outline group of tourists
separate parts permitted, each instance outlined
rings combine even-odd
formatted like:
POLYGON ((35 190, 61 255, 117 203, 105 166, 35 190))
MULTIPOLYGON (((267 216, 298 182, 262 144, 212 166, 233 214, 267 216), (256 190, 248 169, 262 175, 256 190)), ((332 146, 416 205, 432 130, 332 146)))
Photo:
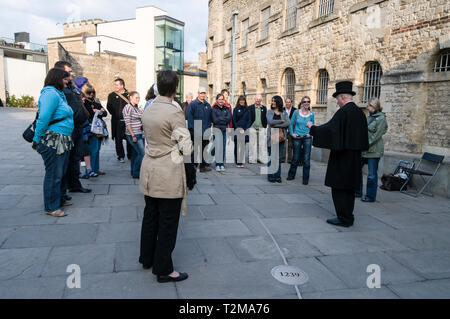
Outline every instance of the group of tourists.
POLYGON ((61 208, 72 204, 66 191, 87 193, 92 191, 81 185, 79 178, 92 178, 105 174, 100 169, 99 155, 102 142, 108 135, 89 132, 95 122, 111 114, 111 124, 118 162, 125 162, 124 139, 131 166, 131 177, 140 179, 140 190, 144 194, 146 203, 142 224, 139 262, 147 269, 152 268, 159 282, 184 281, 189 275, 174 270, 171 255, 175 246, 180 213, 186 214, 187 188, 192 189, 195 184, 195 171, 198 163, 200 172, 210 172, 207 148, 211 141, 213 146, 209 152, 215 160, 216 171, 225 172, 227 144, 234 142, 234 164, 239 168, 244 167, 247 143, 249 152, 249 162, 268 164, 269 169, 275 163, 275 169, 267 174, 268 182, 281 183, 281 163, 286 160, 291 163, 286 180, 295 180, 298 166, 303 165, 302 185, 309 185, 311 146, 331 149, 324 185, 331 187, 337 218, 326 220, 330 224, 347 227, 354 224, 353 210, 355 197, 361 197, 364 202, 373 202, 376 198, 378 164, 384 149, 382 137, 387 132, 387 124, 378 99, 371 99, 367 104, 368 118, 352 100, 354 94, 351 82, 338 82, 334 93, 339 109, 329 122, 317 127, 309 96, 303 96, 296 109, 289 98, 284 100, 278 95, 272 97, 270 109, 263 105, 261 95, 256 96, 253 104, 248 106, 246 96, 239 96, 233 109, 228 101, 229 93, 227 89, 218 94, 212 107, 206 100, 206 89, 200 88, 196 99, 189 93, 186 103, 179 103, 175 98, 179 80, 175 71, 159 71, 156 82, 147 93, 145 110, 139 109, 140 97, 138 92, 127 92, 123 79, 116 79, 114 83, 115 91, 109 94, 106 111, 96 97, 93 85, 85 77, 74 80, 70 62, 59 61, 48 73, 41 93, 33 147, 43 158, 46 171, 44 181, 44 199, 46 214, 57 217, 68 216, 61 208), (366 195, 362 196, 362 167, 367 163, 369 170, 366 195), (85 174, 80 174, 80 161, 86 162, 85 174))

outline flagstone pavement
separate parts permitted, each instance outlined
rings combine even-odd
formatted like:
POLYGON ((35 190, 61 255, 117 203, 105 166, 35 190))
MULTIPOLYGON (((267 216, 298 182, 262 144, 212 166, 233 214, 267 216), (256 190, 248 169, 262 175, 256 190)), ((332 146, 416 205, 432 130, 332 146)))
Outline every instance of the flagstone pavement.
POLYGON ((201 298, 253 298, 257 299, 274 298, 450 298, 450 199, 421 197, 416 199, 400 193, 379 190, 376 203, 365 203, 355 200, 355 226, 342 229, 328 224, 324 220, 335 216, 330 190, 323 185, 326 164, 312 161, 310 185, 304 186, 299 178, 288 183, 285 179, 288 168, 285 163, 282 168, 283 184, 271 184, 259 173, 260 165, 247 165, 241 170, 228 163, 226 172, 198 173, 198 183, 188 196, 188 216, 181 218, 177 242, 173 257, 175 269, 189 273, 189 279, 183 282, 159 284, 150 270, 144 270, 138 262, 141 223, 145 201, 138 187, 138 180, 131 179, 129 162, 122 164, 116 160, 112 141, 102 147, 101 168, 107 175, 83 181, 84 186, 93 189, 91 194, 72 194, 73 206, 67 208, 68 217, 58 219, 44 214, 42 187, 44 171, 42 159, 20 135, 34 117, 36 111, 0 108, 0 298, 201 298), (283 263, 283 255, 289 265, 298 267, 308 274, 309 282, 297 288, 280 283, 271 276, 271 269, 283 263), (81 270, 81 288, 68 288, 66 282, 71 273, 65 271, 70 264, 79 265, 81 270), (374 264, 381 268, 381 287, 369 289, 367 267, 374 264))

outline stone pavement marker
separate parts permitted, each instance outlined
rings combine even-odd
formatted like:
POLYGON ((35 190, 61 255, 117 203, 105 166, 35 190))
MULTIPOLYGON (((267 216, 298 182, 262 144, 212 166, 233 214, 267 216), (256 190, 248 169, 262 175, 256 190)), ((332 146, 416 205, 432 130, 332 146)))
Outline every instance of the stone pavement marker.
POLYGON ((284 264, 280 253, 267 230, 269 230, 289 265, 297 267, 307 273, 309 281, 299 288, 302 298, 450 298, 450 199, 422 197, 415 199, 397 192, 379 191, 376 203, 355 202, 355 225, 349 229, 328 225, 325 220, 335 215, 330 189, 323 186, 326 164, 312 161, 310 184, 304 187, 299 178, 289 182, 285 180, 289 165, 283 163, 282 184, 268 184, 266 176, 259 175, 260 165, 247 165, 243 170, 226 163, 227 172, 198 173, 197 186, 188 193, 188 216, 181 218, 173 259, 176 270, 189 273, 189 279, 179 283, 158 284, 151 270, 144 270, 139 262, 141 225, 145 202, 139 190, 139 181, 130 178, 130 162, 118 163, 112 141, 102 146, 100 157, 101 169, 106 175, 82 181, 83 186, 93 189, 90 194, 71 193, 73 205, 65 208, 69 216, 60 219, 45 215, 42 192, 44 169, 41 157, 21 138, 21 132, 34 117, 34 110, 0 108, 0 142, 2 149, 0 156, 0 298, 213 298, 298 299, 295 289, 274 279, 271 274, 272 268, 284 264), (365 286, 368 275, 366 269, 369 264, 378 264, 381 268, 381 289, 370 289, 365 286), (65 285, 69 274, 65 271, 70 263, 81 266, 81 289, 70 289, 65 285))

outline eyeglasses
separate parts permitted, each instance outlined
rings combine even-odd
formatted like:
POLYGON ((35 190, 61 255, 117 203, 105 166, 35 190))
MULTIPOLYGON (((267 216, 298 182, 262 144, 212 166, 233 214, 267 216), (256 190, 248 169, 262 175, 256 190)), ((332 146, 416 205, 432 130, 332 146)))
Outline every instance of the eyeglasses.
POLYGON ((307 101, 302 101, 302 103, 310 103, 310 101, 306 100, 307 101))

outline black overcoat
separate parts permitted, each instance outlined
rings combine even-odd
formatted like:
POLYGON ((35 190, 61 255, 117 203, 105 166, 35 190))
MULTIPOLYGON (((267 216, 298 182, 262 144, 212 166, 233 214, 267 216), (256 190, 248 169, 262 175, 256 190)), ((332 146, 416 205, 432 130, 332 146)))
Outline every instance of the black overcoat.
MULTIPOLYGON (((123 109, 128 103, 122 99, 119 95, 114 92, 113 92, 108 95, 107 108, 108 111, 111 115, 111 120, 112 136, 111 134, 112 139, 114 139, 116 135, 116 131, 120 120, 123 119, 123 109)), ((125 89, 125 91, 122 95, 127 99, 129 99, 128 93, 125 89)))
POLYGON ((334 115, 330 121, 320 126, 315 126, 311 127, 310 133, 313 137, 313 145, 316 147, 329 149, 331 150, 329 158, 325 181, 325 185, 333 188, 342 189, 358 189, 360 184, 361 172, 361 152, 368 149, 368 130, 366 117, 361 109, 354 102, 349 102, 339 109, 334 115))

